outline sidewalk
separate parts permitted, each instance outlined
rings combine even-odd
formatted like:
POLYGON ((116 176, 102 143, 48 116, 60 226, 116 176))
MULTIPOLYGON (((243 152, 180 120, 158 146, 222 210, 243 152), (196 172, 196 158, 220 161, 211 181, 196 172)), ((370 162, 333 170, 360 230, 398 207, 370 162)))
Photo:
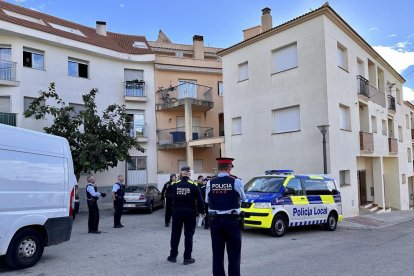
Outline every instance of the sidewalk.
POLYGON ((414 220, 414 210, 408 210, 404 211, 393 211, 385 213, 375 214, 368 214, 354 217, 346 218, 341 222, 338 222, 338 227, 348 229, 354 229, 369 230, 380 229, 399 224, 407 221, 414 220))

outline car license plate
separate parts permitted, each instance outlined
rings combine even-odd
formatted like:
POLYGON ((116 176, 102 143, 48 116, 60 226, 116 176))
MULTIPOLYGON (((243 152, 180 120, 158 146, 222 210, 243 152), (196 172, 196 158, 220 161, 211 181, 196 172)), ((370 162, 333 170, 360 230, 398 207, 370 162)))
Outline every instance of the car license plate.
POLYGON ((136 204, 125 204, 122 206, 127 207, 136 207, 136 204))

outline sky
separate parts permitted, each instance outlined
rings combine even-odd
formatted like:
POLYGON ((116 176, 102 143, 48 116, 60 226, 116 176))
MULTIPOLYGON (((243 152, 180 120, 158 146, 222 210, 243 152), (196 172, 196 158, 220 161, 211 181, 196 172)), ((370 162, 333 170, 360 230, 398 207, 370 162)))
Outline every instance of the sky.
MULTIPOLYGON (((150 42, 156 39, 160 29, 175 43, 192 44, 193 35, 203 35, 206 46, 225 48, 242 41, 242 30, 260 24, 261 11, 265 6, 271 9, 274 27, 321 6, 327 1, 323 0, 178 0, 26 0, 5 0, 8 2, 16 4, 87 26, 95 27, 95 21, 106 21, 108 31, 127 34, 144 35, 150 42)), ((328 3, 340 16, 406 79, 404 90, 404 99, 414 101, 414 25, 412 20, 414 9, 414 0, 332 0, 328 3)))

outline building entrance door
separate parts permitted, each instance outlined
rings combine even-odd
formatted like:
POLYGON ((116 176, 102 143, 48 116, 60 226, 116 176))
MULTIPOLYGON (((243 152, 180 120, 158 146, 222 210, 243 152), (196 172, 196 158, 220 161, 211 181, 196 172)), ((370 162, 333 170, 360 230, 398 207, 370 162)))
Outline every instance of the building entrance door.
POLYGON ((363 204, 367 203, 367 197, 366 178, 366 171, 364 170, 360 170, 359 172, 358 170, 358 175, 359 193, 359 201, 360 205, 365 205, 363 204))

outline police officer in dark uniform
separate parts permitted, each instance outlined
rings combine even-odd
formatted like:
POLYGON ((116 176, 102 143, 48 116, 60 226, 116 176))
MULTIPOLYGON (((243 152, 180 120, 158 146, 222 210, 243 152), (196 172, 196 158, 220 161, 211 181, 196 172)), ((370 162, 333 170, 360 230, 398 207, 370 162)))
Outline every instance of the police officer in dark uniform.
POLYGON ((124 227, 121 223, 121 218, 123 210, 124 199, 125 191, 125 187, 124 183, 125 179, 123 175, 118 175, 117 182, 113 185, 112 192, 112 196, 114 208, 115 209, 114 214, 114 228, 120 228, 124 227))
POLYGON ((172 229, 170 242, 171 248, 170 255, 167 260, 175 263, 178 252, 178 248, 183 225, 184 225, 185 247, 183 264, 186 265, 194 263, 196 261, 191 257, 193 242, 193 237, 195 230, 197 213, 204 214, 204 205, 200 190, 195 183, 190 180, 190 167, 187 166, 180 169, 182 177, 180 181, 175 183, 171 186, 172 190, 173 198, 172 229))
POLYGON ((172 199, 171 186, 176 180, 176 176, 175 174, 171 174, 170 176, 170 180, 164 184, 164 186, 161 193, 162 200, 166 199, 165 200, 165 227, 168 227, 171 219, 172 213, 172 199))
POLYGON ((230 172, 233 167, 233 158, 226 158, 217 158, 219 174, 208 181, 206 189, 206 202, 208 202, 213 256, 213 276, 226 276, 224 266, 224 249, 227 248, 228 260, 228 276, 240 276, 241 242, 241 234, 242 220, 240 206, 241 208, 241 200, 245 200, 245 196, 243 188, 244 184, 240 179, 230 175, 230 172))
MULTIPOLYGON (((198 186, 200 189, 203 199, 204 200, 206 196, 206 186, 208 179, 209 178, 203 178, 203 176, 201 175, 197 178, 198 186)), ((205 203, 205 209, 206 215, 204 219, 204 229, 209 229, 209 225, 208 210, 208 206, 207 202, 203 202, 205 203)))
POLYGON ((99 209, 97 204, 97 200, 101 197, 105 197, 107 193, 101 193, 97 192, 97 189, 94 176, 89 175, 87 178, 88 185, 87 183, 86 189, 87 203, 89 212, 88 225, 88 233, 96 234, 100 234, 101 233, 98 229, 99 219, 99 209))

